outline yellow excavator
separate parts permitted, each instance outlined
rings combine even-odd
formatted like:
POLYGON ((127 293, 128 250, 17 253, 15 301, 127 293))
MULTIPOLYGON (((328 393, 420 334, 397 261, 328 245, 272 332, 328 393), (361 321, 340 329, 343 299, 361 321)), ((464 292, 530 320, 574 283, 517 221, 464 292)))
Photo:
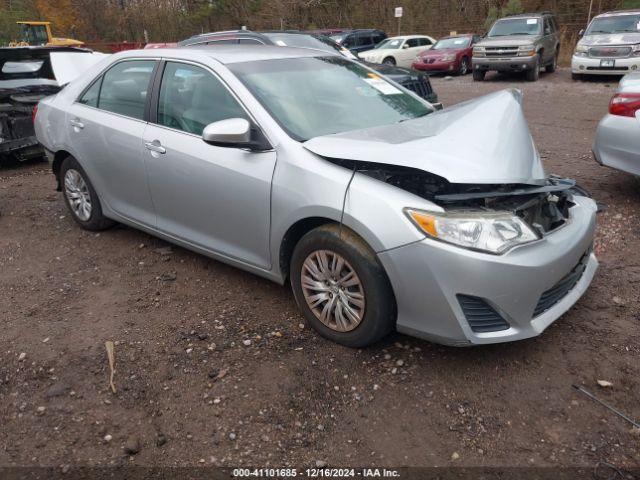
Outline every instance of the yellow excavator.
POLYGON ((20 33, 21 39, 10 43, 9 46, 13 47, 26 46, 65 46, 80 47, 84 45, 84 42, 68 38, 53 37, 51 29, 51 22, 45 21, 18 21, 17 24, 20 25, 20 33))

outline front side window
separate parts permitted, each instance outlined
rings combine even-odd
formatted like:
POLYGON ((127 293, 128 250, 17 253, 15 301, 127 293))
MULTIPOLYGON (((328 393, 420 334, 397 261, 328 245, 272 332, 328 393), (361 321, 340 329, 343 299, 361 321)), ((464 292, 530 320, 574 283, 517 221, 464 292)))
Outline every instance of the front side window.
POLYGON ((541 32, 541 28, 542 20, 539 18, 514 18, 510 19, 504 19, 496 21, 488 34, 488 37, 493 37, 517 35, 539 35, 541 32))
POLYGON ((232 64, 231 69, 291 137, 299 141, 304 141, 318 136, 344 132, 391 124, 424 116, 433 111, 431 107, 417 98, 397 88, 382 77, 358 64, 336 56, 280 59, 232 64))
POLYGON ((158 124, 193 134, 200 135, 208 124, 218 121, 233 118, 248 118, 246 113, 229 91, 217 78, 203 68, 197 66, 175 62, 168 62, 164 70, 160 90, 157 120, 158 124))
POLYGON ((132 61, 124 61, 117 64, 104 74, 97 105, 100 109, 142 120, 144 116, 145 105, 151 76, 155 64, 154 60, 136 60, 132 61))

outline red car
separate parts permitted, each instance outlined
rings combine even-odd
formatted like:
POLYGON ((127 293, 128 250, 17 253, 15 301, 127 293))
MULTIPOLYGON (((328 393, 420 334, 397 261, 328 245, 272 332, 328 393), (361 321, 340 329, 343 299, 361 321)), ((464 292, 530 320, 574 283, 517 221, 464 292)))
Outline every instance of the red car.
POLYGON ((437 42, 431 49, 420 53, 412 63, 412 68, 418 70, 425 71, 431 73, 451 73, 460 75, 464 75, 471 71, 471 64, 473 45, 481 40, 481 36, 472 34, 465 34, 441 38, 437 42))

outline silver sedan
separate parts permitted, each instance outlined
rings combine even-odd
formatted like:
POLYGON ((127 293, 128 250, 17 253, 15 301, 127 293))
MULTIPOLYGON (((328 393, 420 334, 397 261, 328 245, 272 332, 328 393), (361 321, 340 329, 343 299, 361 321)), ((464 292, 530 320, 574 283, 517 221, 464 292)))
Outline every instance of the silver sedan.
POLYGON ((40 102, 35 121, 37 136, 46 149, 63 196, 76 222, 85 229, 100 230, 120 222, 283 284, 289 281, 298 305, 308 322, 324 337, 352 347, 368 346, 394 329, 450 345, 487 344, 537 336, 576 302, 589 286, 598 265, 592 250, 596 210, 594 201, 573 189, 574 181, 546 175, 525 121, 519 91, 500 91, 438 113, 423 99, 365 66, 326 52, 279 47, 220 46, 207 48, 130 51, 111 56, 57 94, 40 102))
POLYGON ((640 73, 634 73, 625 75, 621 80, 617 91, 611 100, 608 113, 600 122, 597 129, 593 149, 595 159, 599 163, 640 177, 640 73))

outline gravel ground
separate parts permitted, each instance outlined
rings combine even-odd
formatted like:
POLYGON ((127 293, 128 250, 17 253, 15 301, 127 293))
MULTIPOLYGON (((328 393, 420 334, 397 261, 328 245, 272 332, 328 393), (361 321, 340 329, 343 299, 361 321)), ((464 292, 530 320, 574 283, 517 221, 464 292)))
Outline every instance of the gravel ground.
POLYGON ((575 178, 601 203, 596 251, 602 265, 591 287, 577 305, 538 338, 516 343, 464 349, 448 348, 396 334, 371 349, 352 350, 327 342, 302 325, 290 290, 122 226, 96 235, 79 229, 69 216, 45 163, 0 169, 0 408, 0 466, 46 465, 67 470, 71 466, 148 465, 161 466, 316 466, 594 466, 602 460, 624 468, 640 465, 640 435, 630 425, 572 389, 571 383, 581 384, 632 417, 640 419, 640 182, 631 176, 596 165, 589 150, 597 123, 605 111, 616 82, 599 81, 573 83, 566 68, 531 84, 516 78, 491 77, 479 84, 469 78, 434 79, 433 84, 446 106, 500 89, 515 87, 523 89, 525 112, 548 172, 575 178), (115 342, 117 394, 108 389, 107 339, 115 342), (599 387, 597 380, 611 381, 611 387, 599 387))

